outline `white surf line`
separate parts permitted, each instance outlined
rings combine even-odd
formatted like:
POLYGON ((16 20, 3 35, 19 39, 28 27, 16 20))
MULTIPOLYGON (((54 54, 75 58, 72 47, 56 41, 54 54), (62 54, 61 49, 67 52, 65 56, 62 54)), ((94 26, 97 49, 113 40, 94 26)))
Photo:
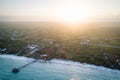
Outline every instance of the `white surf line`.
MULTIPOLYGON (((22 56, 10 55, 6 54, 2 54, 2 56, 0 53, 0 58, 8 58, 9 60, 9 58, 17 60, 24 60, 22 61, 26 60, 31 61, 30 63, 34 62, 32 63, 37 62, 46 63, 50 63, 63 64, 68 65, 79 66, 83 68, 90 68, 100 70, 105 70, 112 71, 116 71, 120 72, 119 70, 112 69, 101 66, 97 66, 93 64, 89 64, 85 63, 75 62, 71 60, 67 60, 57 59, 52 59, 49 61, 42 60, 31 58, 26 57, 22 56)), ((19 66, 19 68, 20 68, 20 67, 19 66)))

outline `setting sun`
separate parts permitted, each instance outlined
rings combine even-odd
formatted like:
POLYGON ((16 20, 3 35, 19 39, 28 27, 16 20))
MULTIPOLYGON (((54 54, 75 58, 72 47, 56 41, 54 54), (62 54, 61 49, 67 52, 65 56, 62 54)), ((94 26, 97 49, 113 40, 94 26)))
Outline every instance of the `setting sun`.
POLYGON ((90 6, 88 5, 84 5, 80 4, 82 5, 77 4, 79 5, 72 3, 67 4, 69 3, 65 4, 64 4, 58 7, 56 13, 56 14, 60 21, 68 23, 73 23, 71 24, 75 23, 73 24, 80 22, 84 22, 88 20, 91 15, 90 8, 90 6))

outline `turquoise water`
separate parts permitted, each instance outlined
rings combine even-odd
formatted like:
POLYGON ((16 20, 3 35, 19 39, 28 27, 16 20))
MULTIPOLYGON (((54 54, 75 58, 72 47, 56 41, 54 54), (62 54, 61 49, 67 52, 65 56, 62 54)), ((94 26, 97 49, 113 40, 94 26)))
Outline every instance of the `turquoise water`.
POLYGON ((19 57, 11 55, 0 55, 0 80, 120 80, 120 71, 116 70, 113 70, 102 67, 98 67, 93 65, 86 64, 82 64, 77 62, 67 61, 62 60, 54 59, 46 63, 43 63, 39 61, 28 66, 22 69, 21 70, 19 73, 15 74, 11 72, 11 69, 15 67, 19 67, 29 62, 33 61, 33 59, 24 57, 19 57))

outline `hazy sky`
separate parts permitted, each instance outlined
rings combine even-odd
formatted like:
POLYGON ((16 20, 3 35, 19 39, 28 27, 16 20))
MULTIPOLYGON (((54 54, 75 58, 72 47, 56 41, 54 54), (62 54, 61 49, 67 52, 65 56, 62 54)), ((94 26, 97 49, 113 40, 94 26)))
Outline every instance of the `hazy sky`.
POLYGON ((31 20, 29 19, 36 20, 57 20, 64 15, 65 17, 65 11, 67 15, 69 13, 73 11, 75 12, 75 13, 73 13, 75 16, 77 12, 78 13, 81 15, 83 15, 85 13, 90 13, 85 15, 89 16, 91 18, 109 18, 109 19, 114 18, 116 19, 119 18, 120 14, 120 0, 0 0, 0 20, 31 20), (68 9, 72 11, 67 11, 68 9), (75 8, 76 10, 76 12, 74 11, 75 8), (84 12, 83 13, 83 14, 80 13, 84 12), (71 5, 68 5, 69 4, 71 5))

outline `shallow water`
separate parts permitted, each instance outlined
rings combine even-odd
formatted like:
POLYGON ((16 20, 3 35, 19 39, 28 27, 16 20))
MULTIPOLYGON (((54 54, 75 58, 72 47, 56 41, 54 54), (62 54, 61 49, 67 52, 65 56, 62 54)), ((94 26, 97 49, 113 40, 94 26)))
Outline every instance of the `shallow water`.
POLYGON ((34 59, 24 57, 20 57, 12 55, 0 55, 0 80, 120 80, 120 71, 116 70, 108 69, 109 68, 100 67, 92 65, 86 64, 82 64, 77 62, 67 61, 62 60, 54 59, 48 62, 44 63, 43 63, 39 61, 32 64, 26 67, 21 69, 19 73, 15 74, 10 71, 15 67, 19 67, 34 60, 34 59))

